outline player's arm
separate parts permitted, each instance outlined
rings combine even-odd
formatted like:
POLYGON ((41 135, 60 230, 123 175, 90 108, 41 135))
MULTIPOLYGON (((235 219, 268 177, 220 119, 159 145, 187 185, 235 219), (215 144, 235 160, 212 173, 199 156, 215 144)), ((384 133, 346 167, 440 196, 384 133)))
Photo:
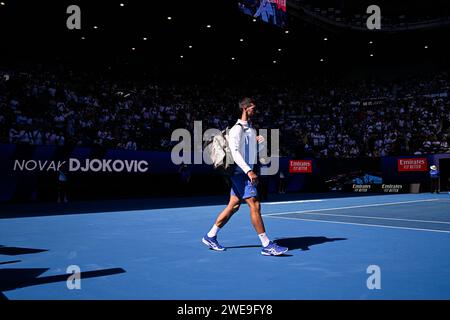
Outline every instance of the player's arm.
POLYGON ((232 156, 235 163, 237 165, 243 170, 243 172, 247 174, 252 182, 252 183, 256 182, 257 178, 256 174, 252 170, 250 166, 246 163, 243 156, 240 151, 240 147, 242 138, 242 132, 243 130, 241 126, 236 125, 229 131, 229 145, 232 156))

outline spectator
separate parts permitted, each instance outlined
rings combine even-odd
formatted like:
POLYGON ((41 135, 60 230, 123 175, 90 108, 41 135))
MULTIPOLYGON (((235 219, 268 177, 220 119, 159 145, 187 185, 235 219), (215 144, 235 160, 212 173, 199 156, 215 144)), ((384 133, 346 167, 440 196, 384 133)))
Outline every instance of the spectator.
POLYGON ((430 171, 429 171, 431 186, 431 193, 439 193, 439 175, 440 175, 439 171, 436 166, 437 165, 434 165, 430 166, 430 171))

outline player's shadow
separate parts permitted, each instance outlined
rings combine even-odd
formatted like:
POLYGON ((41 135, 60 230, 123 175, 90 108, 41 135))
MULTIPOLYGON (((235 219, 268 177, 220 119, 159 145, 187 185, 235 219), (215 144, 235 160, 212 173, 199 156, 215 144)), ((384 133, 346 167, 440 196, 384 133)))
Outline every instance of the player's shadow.
MULTIPOLYGON (((45 252, 49 250, 43 249, 24 248, 20 247, 10 247, 2 245, 0 245, 0 255, 14 256, 18 255, 31 254, 45 252)), ((7 261, 0 261, 0 265, 12 264, 21 262, 21 260, 11 260, 7 261)), ((0 299, 2 299, 2 295, 0 293, 0 299)))
POLYGON ((1 245, 0 246, 0 255, 4 255, 13 256, 27 254, 39 253, 44 252, 49 250, 43 249, 21 248, 22 247, 8 247, 1 245))
POLYGON ((21 262, 21 260, 11 260, 13 261, 8 261, 0 262, 0 265, 10 264, 17 263, 21 262))
MULTIPOLYGON (((299 249, 305 251, 310 249, 309 247, 313 245, 324 244, 322 243, 332 242, 336 241, 347 240, 347 238, 329 238, 322 236, 318 236, 316 237, 302 237, 286 238, 282 238, 274 240, 275 243, 281 246, 286 247, 290 250, 294 250, 299 249)), ((241 246, 237 246, 225 247, 228 249, 255 248, 260 248, 262 245, 242 245, 241 246)), ((289 256, 288 254, 284 256, 289 256)))
POLYGON ((273 241, 277 244, 289 248, 289 250, 294 250, 299 249, 305 251, 310 250, 310 246, 317 245, 329 242, 339 241, 343 240, 347 240, 347 238, 329 238, 322 236, 318 236, 316 237, 304 237, 284 238, 280 238, 273 241))
MULTIPOLYGON (((234 246, 226 247, 227 251, 229 249, 234 249, 251 248, 261 248, 261 245, 242 245, 240 246, 234 246)), ((279 256, 277 257, 290 257, 293 255, 288 254, 284 254, 279 256)))
MULTIPOLYGON (((72 274, 62 274, 43 277, 38 277, 42 274, 49 270, 49 268, 19 268, 15 269, 0 269, 0 299, 7 299, 3 292, 26 287, 46 284, 58 282, 66 282, 72 274)), ((111 268, 109 269, 81 272, 80 275, 80 279, 84 279, 97 277, 108 276, 127 272, 121 268, 111 268)))
POLYGON ((236 249, 251 248, 257 248, 262 246, 260 245, 243 245, 239 246, 232 246, 226 247, 227 251, 229 249, 236 249))
MULTIPOLYGON (((58 282, 66 282, 72 274, 64 274, 41 277, 38 277, 50 269, 48 268, 2 268, 0 271, 0 300, 6 300, 7 298, 4 294, 4 292, 26 287, 58 282)), ((45 249, 38 249, 14 247, 9 247, 0 245, 0 255, 16 256, 17 255, 40 253, 49 251, 45 249)), ((108 269, 80 272, 80 278, 83 279, 97 277, 108 276, 116 274, 125 273, 126 271, 121 268, 112 268, 108 269)), ((10 261, 0 262, 0 265, 11 264, 21 262, 21 260, 12 260, 10 261)))

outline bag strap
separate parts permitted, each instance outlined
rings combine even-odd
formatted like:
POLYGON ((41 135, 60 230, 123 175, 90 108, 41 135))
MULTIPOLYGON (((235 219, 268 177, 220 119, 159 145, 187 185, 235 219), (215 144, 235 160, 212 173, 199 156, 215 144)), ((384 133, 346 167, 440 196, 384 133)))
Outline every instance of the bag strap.
POLYGON ((241 133, 241 138, 245 130, 242 124, 238 123, 234 124, 240 126, 242 130, 241 133))

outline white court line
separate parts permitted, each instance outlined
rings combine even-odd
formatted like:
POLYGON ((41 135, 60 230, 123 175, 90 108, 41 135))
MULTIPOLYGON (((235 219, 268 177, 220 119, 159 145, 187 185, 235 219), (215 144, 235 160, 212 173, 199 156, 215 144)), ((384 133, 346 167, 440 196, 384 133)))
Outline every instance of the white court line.
POLYGON ((284 212, 264 214, 264 216, 272 216, 289 214, 314 212, 327 211, 346 209, 360 208, 369 207, 383 206, 392 205, 405 204, 409 203, 426 202, 437 201, 441 199, 425 199, 423 200, 405 201, 401 202, 383 203, 377 204, 373 204, 354 206, 328 208, 301 211, 284 212))
POLYGON ((265 205, 284 204, 301 203, 317 202, 321 202, 325 200, 317 199, 313 199, 315 200, 302 200, 288 201, 272 202, 262 203, 265 205))
POLYGON ((433 223, 440 224, 450 224, 450 222, 442 221, 422 220, 411 219, 393 218, 383 217, 363 216, 352 215, 338 214, 324 214, 312 212, 298 212, 298 214, 316 215, 329 216, 343 217, 356 218, 365 218, 369 219, 386 220, 402 221, 409 222, 433 223))
POLYGON ((294 220, 300 220, 314 222, 332 223, 339 224, 355 225, 362 226, 376 227, 383 228, 402 229, 420 231, 436 232, 443 233, 450 233, 450 231, 432 229, 416 228, 406 227, 390 226, 382 225, 366 224, 358 223, 340 222, 336 221, 320 220, 309 219, 297 218, 282 217, 276 216, 269 216, 269 218, 281 219, 294 220))

